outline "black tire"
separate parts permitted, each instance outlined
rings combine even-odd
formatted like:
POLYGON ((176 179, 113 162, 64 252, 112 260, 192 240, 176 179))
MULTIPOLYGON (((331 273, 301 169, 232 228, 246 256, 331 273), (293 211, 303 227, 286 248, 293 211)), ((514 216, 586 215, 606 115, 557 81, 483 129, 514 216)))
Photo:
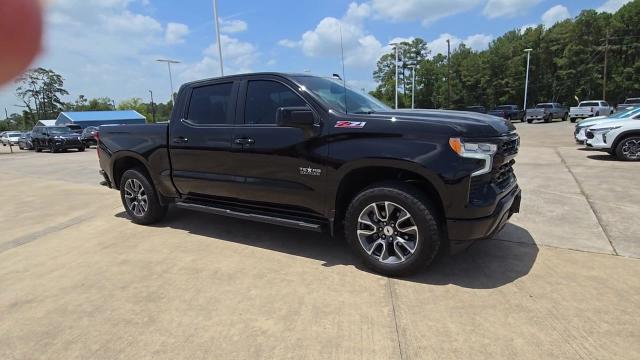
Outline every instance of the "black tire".
POLYGON ((57 153, 58 151, 55 147, 55 145, 54 144, 50 144, 49 147, 50 152, 53 153, 57 153))
POLYGON ((143 225, 147 225, 155 223, 161 220, 166 214, 167 210, 167 206, 160 203, 157 193, 147 176, 145 172, 138 168, 126 170, 120 179, 120 188, 121 200, 125 209, 131 220, 135 223, 143 225), (140 214, 136 214, 133 209, 128 206, 126 198, 126 185, 129 180, 136 181, 141 184, 147 199, 147 208, 140 214))
POLYGON ((80 152, 84 152, 85 151, 85 147, 79 147, 77 150, 80 152))
POLYGON ((626 161, 640 161, 640 135, 631 135, 621 140, 618 144, 615 149, 615 155, 619 160, 626 161), (635 148, 635 151, 631 150, 631 152, 629 148, 631 147, 635 148))
POLYGON ((42 152, 42 148, 38 147, 40 146, 34 145, 35 152, 39 152, 38 153, 42 152))
MULTIPOLYGON (((429 265, 437 254, 442 242, 442 238, 437 219, 438 215, 425 195, 415 188, 407 184, 394 182, 376 184, 360 192, 351 202, 346 212, 345 219, 345 238, 355 252, 359 256, 366 266, 374 271, 387 276, 404 276, 415 273, 429 265), (392 214, 386 214, 387 221, 392 220, 383 228, 372 228, 375 233, 367 236, 373 237, 369 241, 366 237, 363 241, 371 243, 382 242, 382 250, 378 245, 374 245, 370 248, 372 255, 367 252, 359 240, 358 233, 363 225, 359 220, 360 216, 375 203, 391 202, 398 206, 388 211, 392 214), (393 263, 386 263, 376 258, 376 248, 382 254, 391 242, 395 259, 400 259, 396 249, 397 241, 390 238, 399 239, 395 234, 402 234, 401 227, 397 224, 405 224, 404 229, 415 226, 417 230, 413 253, 409 253, 409 248, 405 246, 406 251, 401 261, 393 263), (410 218, 394 224, 392 215, 402 213, 403 210, 410 214, 410 218), (382 235, 386 234, 387 228, 396 229, 396 233, 387 240, 382 240, 382 235)), ((387 261, 392 260, 388 256, 387 261)))
POLYGON ((547 116, 544 120, 545 123, 551 123, 553 120, 553 115, 551 114, 549 114, 548 117, 547 116))
POLYGON ((525 121, 529 124, 530 124, 534 121, 532 119, 528 119, 525 121))
POLYGON ((596 117, 600 116, 600 115, 599 111, 597 111, 594 116, 596 117))
POLYGON ((573 123, 577 122, 576 121, 576 118, 570 118, 570 122, 573 123))
POLYGON ((568 117, 568 115, 566 112, 562 118, 562 121, 567 121, 568 117))

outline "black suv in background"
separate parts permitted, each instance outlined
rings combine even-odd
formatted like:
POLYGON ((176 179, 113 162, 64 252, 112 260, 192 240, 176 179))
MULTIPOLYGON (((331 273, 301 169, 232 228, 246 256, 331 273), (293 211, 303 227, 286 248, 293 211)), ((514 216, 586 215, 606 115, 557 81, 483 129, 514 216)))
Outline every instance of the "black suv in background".
POLYGON ((471 112, 427 110, 394 110, 366 94, 351 90, 335 79, 276 73, 260 73, 224 77, 188 83, 180 88, 170 122, 166 124, 100 126, 98 146, 100 166, 107 184, 120 190, 123 206, 132 220, 140 224, 150 224, 161 220, 170 204, 187 209, 315 231, 341 229, 356 253, 374 270, 389 275, 402 275, 417 271, 430 263, 439 249, 463 246, 474 240, 490 237, 501 229, 512 214, 519 211, 520 191, 512 168, 520 140, 512 124, 497 117, 471 112))
POLYGON ((85 128, 82 132, 80 136, 80 139, 86 147, 90 147, 92 145, 97 145, 97 141, 96 136, 98 131, 97 127, 90 126, 90 127, 85 128))
POLYGON ((46 127, 44 126, 35 126, 32 131, 32 140, 33 146, 36 152, 40 152, 44 149, 48 149, 52 153, 69 149, 76 149, 79 151, 85 151, 85 146, 81 141, 79 135, 73 132, 69 127, 63 126, 46 127))

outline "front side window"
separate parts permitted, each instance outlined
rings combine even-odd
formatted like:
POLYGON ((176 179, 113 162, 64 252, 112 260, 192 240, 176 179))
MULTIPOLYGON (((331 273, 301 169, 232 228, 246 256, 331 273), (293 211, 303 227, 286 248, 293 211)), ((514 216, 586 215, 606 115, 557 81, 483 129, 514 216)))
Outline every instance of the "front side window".
POLYGON ((198 87, 193 89, 189 105, 188 116, 189 122, 199 125, 220 124, 229 124, 233 122, 233 118, 230 116, 229 112, 232 106, 231 102, 233 83, 223 83, 198 87))
POLYGON ((276 124, 276 117, 277 109, 281 107, 302 107, 307 106, 306 102, 298 95, 286 86, 278 82, 274 81, 257 80, 248 82, 247 92, 245 106, 245 124, 276 124))

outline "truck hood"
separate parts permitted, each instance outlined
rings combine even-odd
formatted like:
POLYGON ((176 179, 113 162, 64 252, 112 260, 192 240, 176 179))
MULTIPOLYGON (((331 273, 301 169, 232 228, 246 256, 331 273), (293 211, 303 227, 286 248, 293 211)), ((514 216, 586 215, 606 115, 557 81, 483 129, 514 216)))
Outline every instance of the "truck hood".
POLYGON ((474 138, 495 137, 507 134, 515 130, 515 127, 509 122, 501 118, 495 116, 473 112, 446 110, 403 110, 383 112, 376 112, 375 115, 385 117, 386 119, 393 118, 397 121, 401 121, 422 122, 428 124, 446 125, 463 137, 474 138))

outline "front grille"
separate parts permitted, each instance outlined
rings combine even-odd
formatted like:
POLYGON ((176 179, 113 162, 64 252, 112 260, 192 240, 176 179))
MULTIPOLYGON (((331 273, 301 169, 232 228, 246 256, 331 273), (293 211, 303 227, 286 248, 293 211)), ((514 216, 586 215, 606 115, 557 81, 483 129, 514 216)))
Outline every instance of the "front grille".
POLYGON ((512 160, 504 164, 493 170, 491 182, 500 190, 504 190, 511 184, 514 179, 514 175, 513 166, 515 164, 515 160, 512 160))

